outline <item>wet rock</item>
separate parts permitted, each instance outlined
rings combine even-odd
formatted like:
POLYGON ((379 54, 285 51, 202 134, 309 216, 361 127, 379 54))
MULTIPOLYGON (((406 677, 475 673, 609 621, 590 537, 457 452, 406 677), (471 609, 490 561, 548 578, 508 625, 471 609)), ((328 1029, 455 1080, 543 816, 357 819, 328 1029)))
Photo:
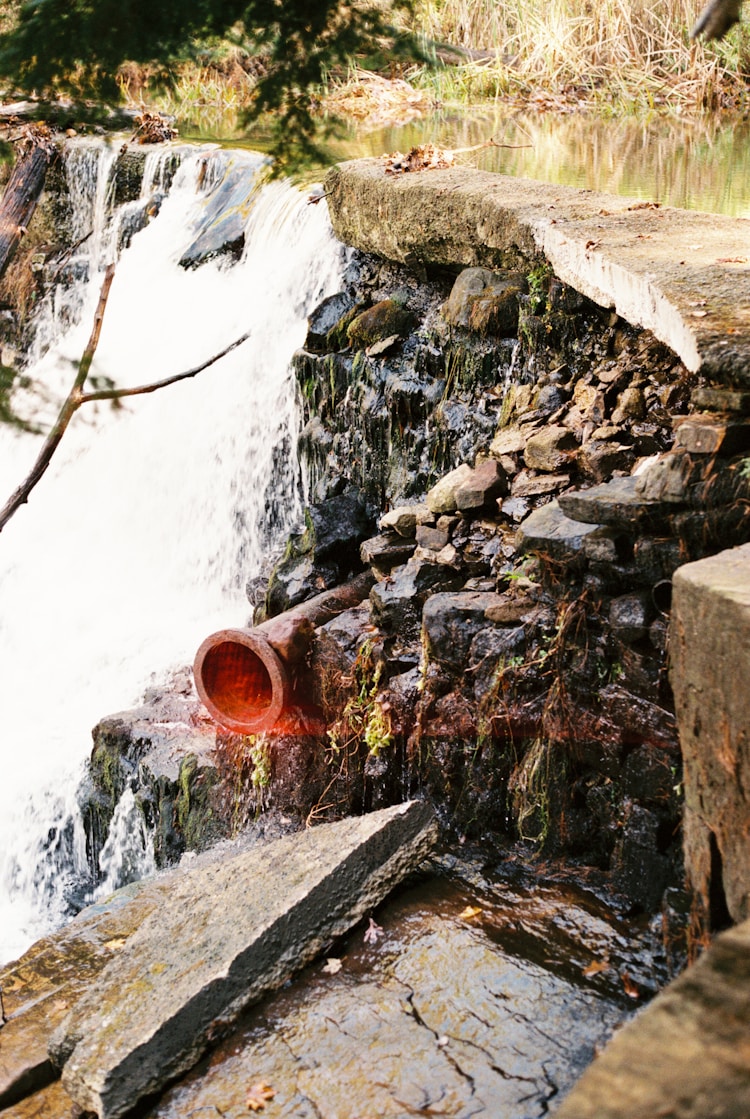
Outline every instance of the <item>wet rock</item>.
POLYGON ((322 301, 308 317, 308 331, 305 343, 305 349, 314 352, 323 352, 328 349, 340 348, 346 341, 345 337, 340 339, 332 337, 333 333, 343 318, 351 312, 355 305, 354 300, 348 292, 338 292, 322 301))
POLYGON ((722 417, 710 414, 679 417, 675 420, 675 433, 674 444, 675 450, 682 450, 692 454, 710 455, 715 454, 730 455, 750 448, 750 421, 744 417, 722 417))
POLYGON ((626 741, 648 744, 675 754, 679 752, 676 722, 673 713, 656 704, 635 695, 616 684, 608 684, 600 690, 600 699, 610 718, 616 721, 626 735, 626 741))
POLYGON ((573 520, 564 514, 557 499, 537 509, 524 520, 518 530, 518 546, 521 551, 548 555, 556 559, 569 560, 578 557, 582 552, 586 538, 598 530, 599 525, 573 520))
POLYGON ((194 1064, 208 1044, 219 1020, 225 1028, 245 1006, 286 981, 289 971, 311 960, 326 942, 346 931, 429 853, 437 834, 431 810, 423 803, 414 803, 308 830, 207 867, 184 871, 172 884, 167 902, 145 919, 100 976, 95 989, 76 1003, 50 1044, 54 1061, 63 1068, 63 1086, 77 1103, 106 1119, 118 1119, 136 1103, 194 1064))
POLYGON ((497 605, 500 598, 496 593, 461 592, 457 593, 437 593, 425 602, 422 618, 422 639, 429 659, 457 670, 461 670, 468 655, 470 645, 479 630, 486 627, 486 611, 491 607, 497 605))
POLYGON ((658 908, 669 879, 671 869, 669 859, 660 853, 658 840, 660 823, 659 816, 641 805, 633 803, 627 806, 612 861, 613 879, 615 886, 637 905, 647 912, 652 912, 658 908))
POLYGON ((551 425, 534 434, 528 439, 524 451, 526 466, 554 474, 569 463, 578 446, 574 435, 569 428, 558 425, 551 425))
POLYGON ((394 567, 405 563, 414 551, 415 541, 395 532, 382 534, 364 541, 360 547, 360 555, 363 563, 372 567, 377 577, 384 578, 394 567))
POLYGON ((195 237, 180 259, 180 265, 185 268, 193 268, 219 256, 227 255, 238 258, 244 248, 246 224, 256 196, 255 172, 259 164, 260 157, 249 158, 246 154, 234 153, 231 165, 209 193, 204 202, 204 212, 195 225, 195 237))
POLYGON ((638 474, 636 484, 636 493, 643 499, 649 501, 662 501, 685 505, 689 499, 689 491, 691 476, 691 463, 685 454, 667 453, 638 474))
POLYGON ((648 500, 641 496, 638 489, 638 478, 632 476, 623 478, 616 478, 585 490, 571 491, 560 496, 559 506, 567 516, 587 524, 605 524, 632 531, 647 530, 663 526, 674 509, 664 502, 648 500))
POLYGON ((599 482, 607 480, 615 473, 629 473, 634 464, 636 457, 636 451, 631 447, 614 442, 598 440, 592 438, 585 443, 580 450, 577 461, 580 469, 585 476, 599 482))
POLYGON ((397 635, 405 639, 418 639, 421 627, 422 607, 428 595, 455 587, 461 578, 451 569, 435 562, 415 561, 393 570, 389 578, 373 587, 370 596, 373 620, 385 633, 397 635))
POLYGON ((518 294, 526 289, 526 277, 521 273, 510 273, 496 272, 483 268, 467 268, 461 272, 454 283, 450 296, 441 309, 442 316, 450 325, 478 331, 483 334, 491 333, 513 337, 517 330, 519 309, 518 294))
POLYGON ((654 609, 650 593, 646 592, 638 592, 620 596, 611 601, 609 611, 609 620, 613 633, 619 640, 629 644, 638 641, 647 635, 650 623, 653 617, 654 609))
MULTIPOLYGON (((504 667, 515 658, 521 658, 526 646, 527 636, 525 626, 493 626, 480 630, 472 639, 468 654, 468 671, 472 673, 474 695, 479 702, 487 696, 494 684, 499 670, 504 667)), ((494 607, 490 606, 486 611, 486 616, 490 621, 494 607)))
POLYGON ((491 457, 478 464, 467 478, 455 491, 456 508, 466 516, 476 515, 493 506, 496 500, 507 492, 508 486, 507 476, 497 460, 491 457))
POLYGON ((414 324, 415 320, 413 313, 406 309, 401 302, 394 299, 385 299, 355 317, 351 322, 347 330, 347 337, 352 346, 365 349, 394 336, 400 338, 405 336, 414 324))
POLYGON ((472 471, 468 464, 464 463, 440 479, 427 493, 427 504, 430 511, 437 516, 453 513, 457 510, 456 493, 460 486, 470 478, 472 471))

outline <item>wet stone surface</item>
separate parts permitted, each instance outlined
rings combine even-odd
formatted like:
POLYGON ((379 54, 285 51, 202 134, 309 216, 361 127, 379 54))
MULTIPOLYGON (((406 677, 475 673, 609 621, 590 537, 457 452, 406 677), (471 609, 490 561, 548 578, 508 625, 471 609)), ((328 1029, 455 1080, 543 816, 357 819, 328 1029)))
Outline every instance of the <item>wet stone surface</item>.
POLYGON ((368 1119, 372 1117, 445 1116, 462 1119, 477 1115, 529 1119, 551 1113, 617 1025, 638 1005, 624 990, 627 982, 646 994, 660 981, 644 947, 610 909, 587 891, 557 882, 533 881, 530 873, 507 864, 488 873, 480 863, 447 861, 437 875, 424 878, 375 914, 376 928, 362 924, 348 939, 338 942, 296 982, 246 1016, 240 1029, 144 1115, 151 1119, 179 1119, 192 1114, 238 1116, 246 1114, 248 1095, 262 1083, 275 1093, 266 1113, 290 1119, 368 1119))

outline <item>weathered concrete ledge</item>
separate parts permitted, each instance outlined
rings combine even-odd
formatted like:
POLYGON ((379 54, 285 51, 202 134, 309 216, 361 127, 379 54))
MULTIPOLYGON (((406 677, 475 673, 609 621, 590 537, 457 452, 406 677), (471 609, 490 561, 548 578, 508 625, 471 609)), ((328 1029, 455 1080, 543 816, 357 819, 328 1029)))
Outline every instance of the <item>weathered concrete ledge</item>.
POLYGON ((683 826, 686 864, 693 888, 704 903, 708 926, 714 928, 750 917, 750 843, 747 796, 750 785, 750 694, 748 688, 747 663, 750 650, 750 544, 679 567, 674 576, 670 630, 671 674, 684 766, 685 805, 683 826))
POLYGON ((368 159, 343 163, 330 171, 324 184, 335 235, 346 244, 409 265, 430 264, 505 267, 517 265, 520 257, 545 256, 559 278, 605 308, 610 307, 630 323, 645 327, 677 353, 690 371, 701 370, 722 383, 750 386, 750 221, 656 206, 631 199, 461 168, 394 175, 386 174, 382 160, 368 159))
POLYGON ((558 1119, 641 1119, 662 1116, 674 1119, 737 1119, 750 1113, 750 921, 720 935, 702 958, 658 996, 640 1015, 623 1028, 584 1074, 557 1112, 558 1119))

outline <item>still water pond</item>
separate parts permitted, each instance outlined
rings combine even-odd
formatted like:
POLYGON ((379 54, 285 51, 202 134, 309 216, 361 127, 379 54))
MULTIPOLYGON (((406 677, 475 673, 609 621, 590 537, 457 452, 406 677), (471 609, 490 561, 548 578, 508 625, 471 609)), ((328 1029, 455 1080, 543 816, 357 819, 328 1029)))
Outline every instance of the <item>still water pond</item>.
MULTIPOLYGON (((506 110, 446 111, 391 128, 360 125, 332 147, 337 160, 379 155, 429 142, 454 150, 480 144, 492 138, 513 148, 489 148, 456 156, 465 165, 553 183, 631 196, 677 207, 750 217, 750 120, 711 114, 695 117, 604 118, 583 112, 567 114, 536 112, 510 113, 506 110)), ((182 127, 182 136, 197 135, 195 128, 182 127)), ((258 143, 257 137, 248 137, 248 147, 258 143)), ((212 131, 209 119, 201 135, 212 131)))

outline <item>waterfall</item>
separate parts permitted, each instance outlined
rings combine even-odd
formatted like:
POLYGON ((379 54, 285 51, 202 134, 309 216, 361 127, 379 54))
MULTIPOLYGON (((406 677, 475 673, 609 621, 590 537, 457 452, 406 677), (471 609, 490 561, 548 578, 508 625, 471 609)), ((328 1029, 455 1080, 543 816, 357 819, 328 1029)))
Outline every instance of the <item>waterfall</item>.
MULTIPOLYGON (((66 269, 79 278, 73 286, 53 291, 40 310, 28 374, 36 388, 18 399, 19 408, 49 420, 68 389, 90 333, 104 266, 118 258, 92 375, 131 387, 192 368, 250 329, 251 338, 204 373, 167 389, 124 401, 122 407, 87 405, 76 415, 45 477, 0 535, 0 670, 3 780, 0 784, 0 962, 11 958, 69 914, 69 897, 89 873, 76 793, 91 746, 91 729, 101 717, 137 703, 146 684, 163 679, 174 666, 189 664, 202 637, 216 628, 244 623, 249 609, 242 588, 299 515, 299 483, 293 450, 297 421, 289 358, 304 339, 306 314, 341 282, 341 250, 331 235, 326 212, 288 184, 272 183, 248 192, 244 251, 235 264, 219 258, 187 271, 178 261, 205 218, 213 191, 229 171, 251 184, 262 162, 255 153, 213 152, 207 176, 204 150, 181 148, 179 166, 154 218, 133 236, 121 237, 124 210, 112 207, 112 151, 102 143, 72 147, 66 170, 75 192, 75 223, 79 238, 91 231, 66 269)), ((0 433, 0 501, 23 479, 38 451, 40 437, 4 428, 0 433)), ((148 842, 127 826, 131 805, 123 804, 112 825, 103 875, 122 865, 132 874, 139 847, 148 866, 148 842)), ((147 164, 142 199, 163 186, 158 159, 147 164)))

